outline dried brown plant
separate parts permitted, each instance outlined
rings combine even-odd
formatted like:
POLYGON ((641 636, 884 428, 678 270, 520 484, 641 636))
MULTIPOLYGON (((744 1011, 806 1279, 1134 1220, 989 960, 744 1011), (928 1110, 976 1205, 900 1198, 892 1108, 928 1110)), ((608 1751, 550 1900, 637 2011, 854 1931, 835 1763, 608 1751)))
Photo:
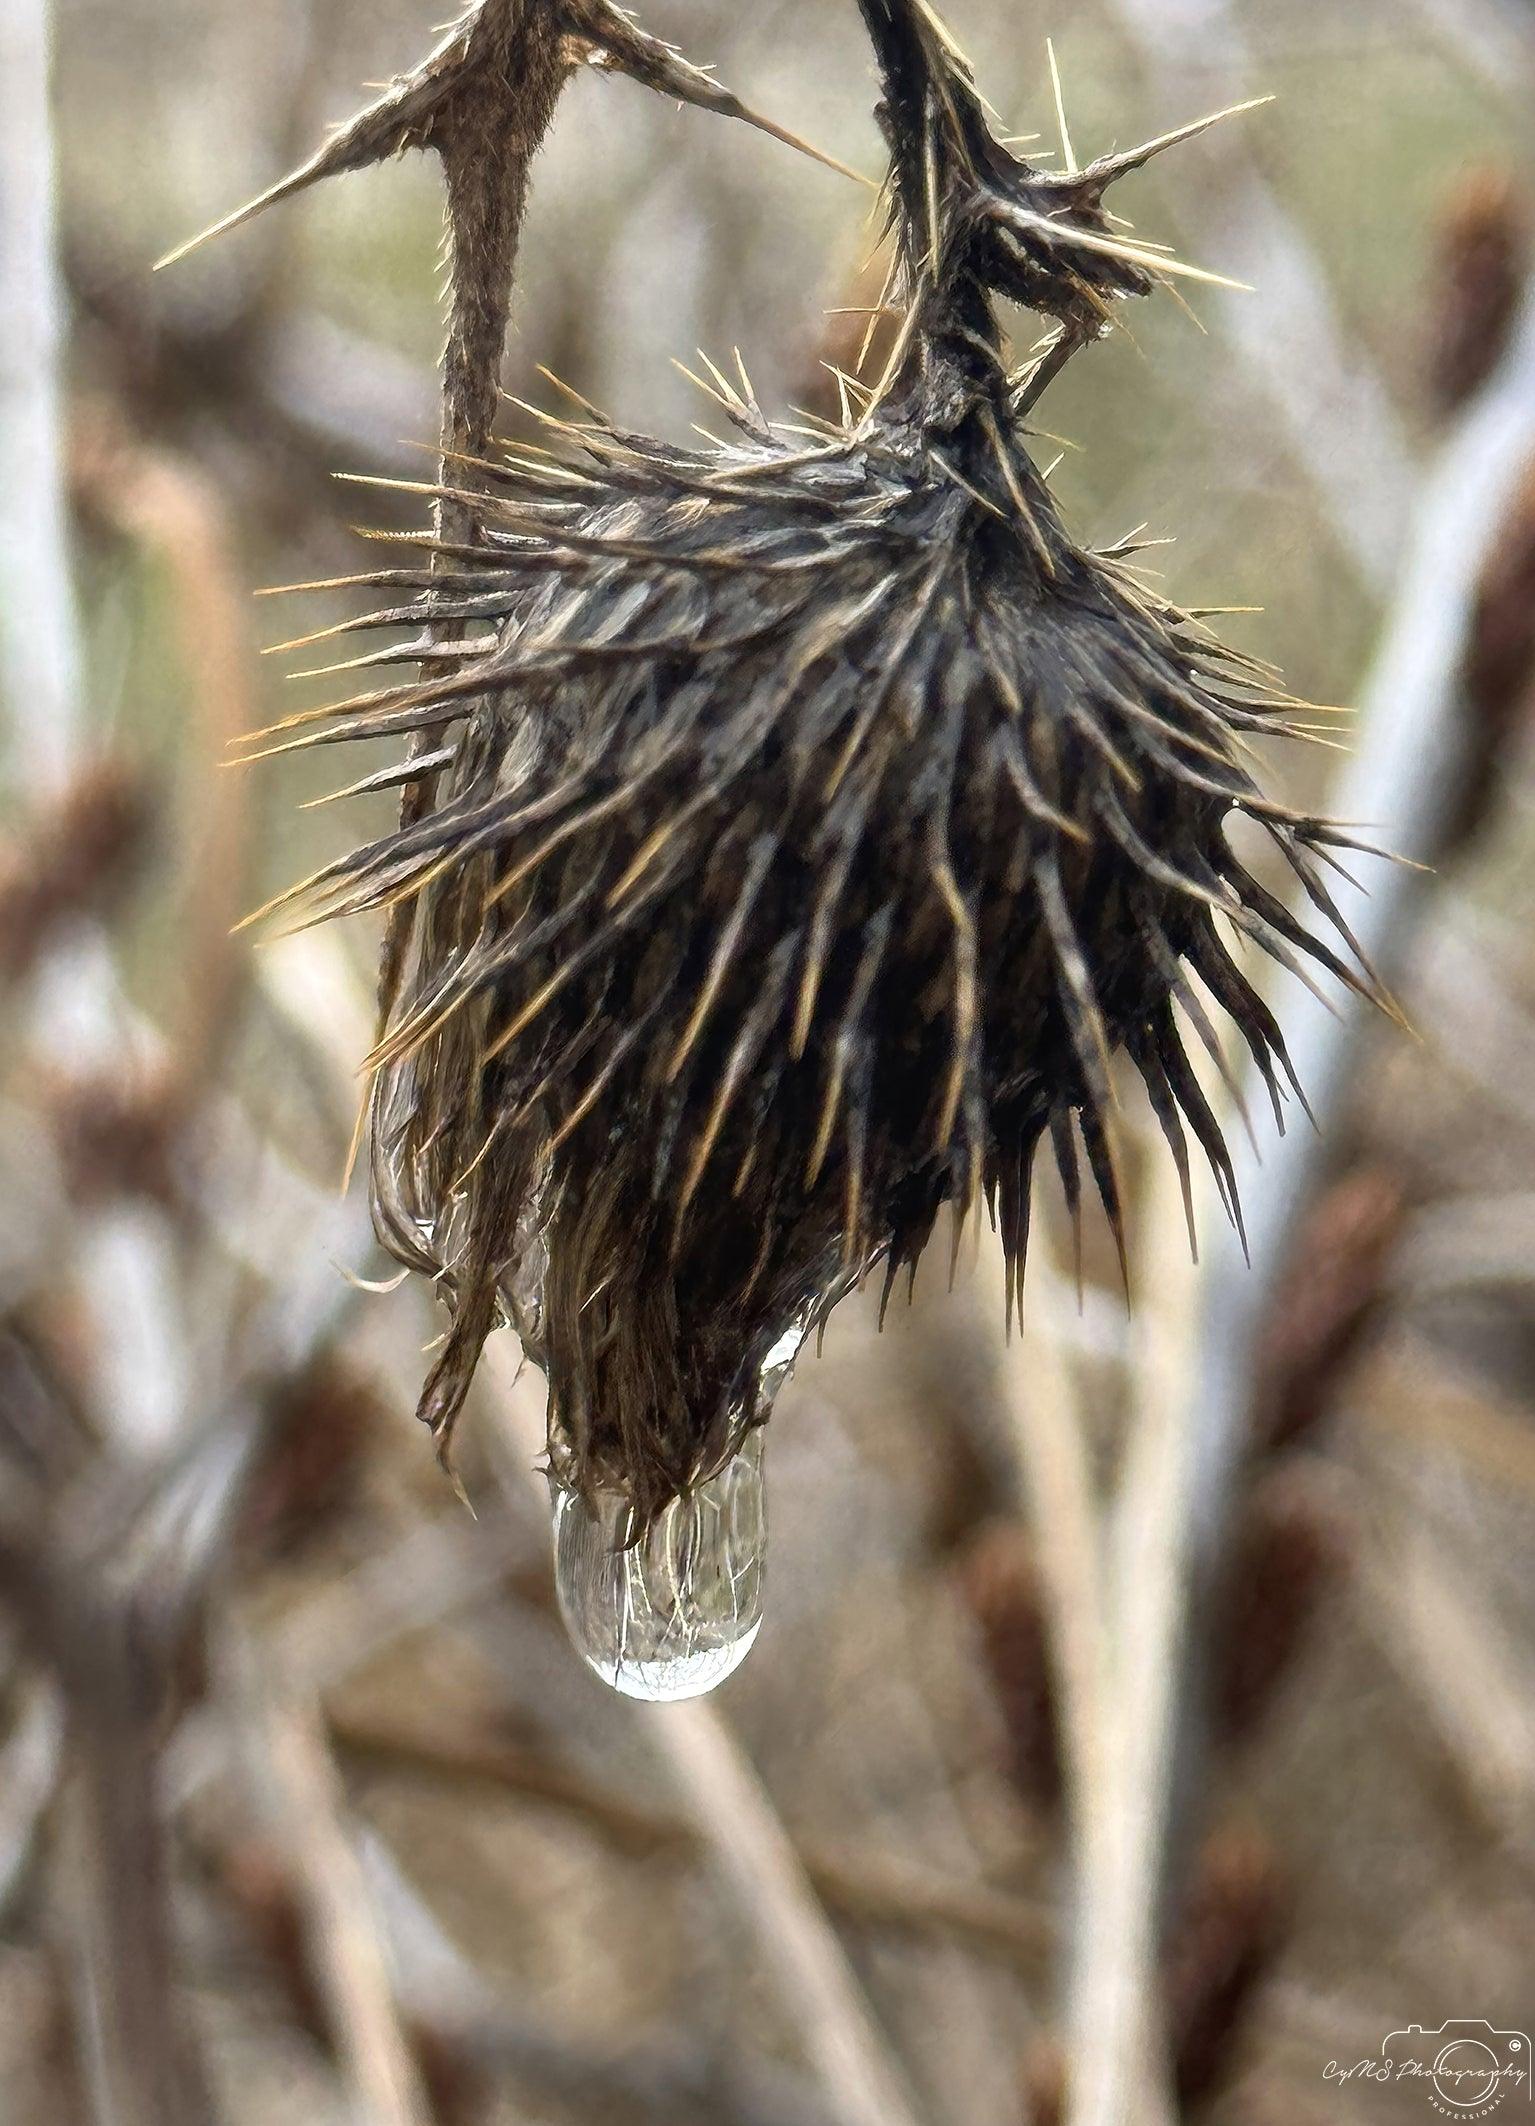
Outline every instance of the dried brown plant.
POLYGON ((1311 960, 1357 990, 1374 986, 1265 887, 1225 832, 1232 817, 1263 829, 1318 910, 1343 930, 1321 870, 1348 835, 1264 797, 1247 756, 1296 706, 1268 673, 1148 590, 1126 545, 1091 553, 1072 540, 1032 452, 1031 411, 1069 358, 1108 328, 1114 303, 1196 270, 1123 234, 1103 202, 1110 186, 1213 120, 1059 174, 1020 160, 993 132, 965 61, 924 0, 862 0, 880 75, 902 324, 884 379, 825 429, 772 424, 744 375, 708 385, 740 438, 718 448, 676 449, 615 427, 589 406, 539 444, 485 456, 527 167, 566 71, 583 55, 718 108, 735 108, 610 11, 485 0, 431 59, 270 197, 411 144, 443 153, 454 242, 443 477, 421 563, 364 578, 389 599, 357 627, 417 625, 415 640, 358 662, 417 661, 419 676, 277 726, 258 753, 399 733, 412 751, 366 787, 405 786, 401 829, 340 860, 285 898, 309 917, 388 910, 370 1121, 375 1218, 392 1251, 439 1282, 453 1319, 420 1407, 445 1452, 486 1335, 506 1313, 549 1378, 552 1452, 571 1483, 622 1491, 641 1525, 762 1421, 797 1340, 874 1266, 913 1270, 945 1203, 959 1220, 989 1201, 1017 1284, 1035 1153, 1047 1138, 1072 1202, 1080 1195, 1078 1143, 1117 1236, 1122 1210, 1111 1135, 1113 1057, 1130 1057, 1186 1181, 1188 1125, 1240 1218, 1221 1127, 1186 1053, 1175 1006, 1220 1060, 1192 975, 1236 1023, 1280 1112, 1287 1057, 1276 1020, 1236 961, 1217 918, 1297 973, 1311 960), (1051 319, 1054 334, 1020 372, 1007 366, 999 299, 1051 319))

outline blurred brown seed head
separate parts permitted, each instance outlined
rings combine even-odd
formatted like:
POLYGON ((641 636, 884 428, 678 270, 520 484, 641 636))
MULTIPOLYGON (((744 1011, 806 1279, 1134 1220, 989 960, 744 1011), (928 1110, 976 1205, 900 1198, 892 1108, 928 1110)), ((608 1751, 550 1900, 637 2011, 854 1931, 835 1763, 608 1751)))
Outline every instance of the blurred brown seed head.
POLYGON ((956 1568, 956 1585, 974 1620, 1006 1739, 1009 1773, 1024 1798, 1042 1813, 1054 1813, 1061 1799, 1062 1777, 1046 1608, 1040 1576, 1028 1538, 1014 1526, 998 1522, 978 1536, 956 1568))
POLYGON ((385 1415, 378 1396, 368 1380, 329 1353, 298 1378, 281 1383, 265 1465, 251 1489, 241 1530, 242 1539, 254 1553, 267 1556, 293 1552, 314 1541, 355 1498, 360 1475, 360 1464, 369 1441, 377 1437, 385 1415))
POLYGON ((1022 2067, 1022 2116, 1027 2126, 1062 2126, 1066 2116, 1069 2091, 1069 2061, 1065 2047, 1056 2037, 1039 2038, 1028 2049, 1022 2067))
POLYGON ((1443 827, 1438 859, 1443 862, 1469 845, 1489 821, 1512 751, 1528 728, 1535 708, 1535 467, 1532 463, 1515 491, 1477 589, 1463 677, 1469 725, 1468 767, 1453 811, 1443 827))
POLYGON ((180 1193, 178 1173, 190 1150, 184 1135, 186 1121, 181 1086, 163 1072, 130 1070, 121 1076, 94 1070, 82 1076, 55 1079, 48 1090, 56 1146, 72 1196, 78 1204, 97 1204, 119 1197, 138 1197, 175 1209, 180 1193))
POLYGON ((1216 2093, 1231 2065, 1248 2013, 1283 1941, 1286 1904, 1283 1868, 1268 1841, 1255 1831, 1229 1830, 1212 1835, 1196 1864, 1192 1881, 1169 1932, 1164 1952, 1165 2001, 1177 2092, 1183 2105, 1198 2105, 1216 2093))
POLYGON ((1452 191, 1441 213, 1426 295, 1430 329, 1427 363, 1429 397, 1436 413, 1446 417, 1464 405, 1494 372, 1504 351, 1524 286, 1531 248, 1530 205, 1524 188, 1508 169, 1486 167, 1468 171, 1452 191))
POLYGON ((1406 1213, 1400 1180, 1385 1167, 1359 1167, 1335 1182, 1312 1208, 1298 1233, 1288 1269, 1277 1290, 1259 1352, 1254 1440, 1261 1452, 1300 1442, 1326 1417, 1338 1383, 1372 1327, 1379 1306, 1384 1277, 1406 1213))
POLYGON ((122 762, 106 757, 83 765, 63 792, 8 844, 0 844, 0 983, 19 981, 34 967, 43 950, 68 923, 107 911, 132 881, 145 861, 151 835, 153 806, 142 775, 122 762))
POLYGON ((1248 1739, 1270 1708, 1348 1565, 1351 1548, 1346 1523, 1332 1507, 1324 1489, 1301 1468, 1280 1466, 1262 1476, 1248 1495, 1225 1562, 1212 1651, 1209 1690, 1212 1722, 1218 1735, 1229 1744, 1248 1739))

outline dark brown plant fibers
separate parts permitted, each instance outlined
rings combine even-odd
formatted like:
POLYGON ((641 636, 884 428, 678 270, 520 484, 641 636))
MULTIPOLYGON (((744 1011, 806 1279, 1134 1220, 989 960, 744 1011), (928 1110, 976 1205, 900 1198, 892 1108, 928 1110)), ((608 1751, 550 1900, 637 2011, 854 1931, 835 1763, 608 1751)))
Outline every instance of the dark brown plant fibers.
POLYGON ((309 918, 388 908, 396 925, 371 1109, 371 1161, 378 1228, 396 1256, 437 1279, 453 1320, 421 1405, 444 1451, 487 1333, 508 1314, 549 1379, 552 1453, 571 1482, 623 1490, 641 1525, 768 1415, 772 1355, 872 1269, 912 1273, 946 1204, 958 1221, 989 1204, 1016 1282, 1026 1248, 1032 1163, 1046 1143, 1075 1204, 1085 1171, 1119 1232, 1122 1207, 1111 1144, 1113 1058, 1129 1056, 1186 1181, 1188 1126, 1239 1217, 1222 1130, 1191 1068, 1178 1015, 1216 1052, 1196 983, 1234 1020, 1280 1110, 1284 1041, 1219 924, 1296 971, 1312 960, 1357 990, 1371 986, 1260 883, 1225 831, 1234 818, 1263 829, 1315 905, 1341 930, 1321 870, 1345 835, 1262 796, 1247 756, 1293 706, 1263 671, 1145 589, 1126 546, 1093 554, 1072 541, 1031 452, 1030 409, 1071 354, 1106 329, 1112 303, 1187 268, 1119 234, 1102 204, 1107 186, 1176 138, 1056 176, 1017 159, 991 134, 969 72, 923 0, 861 0, 879 66, 904 324, 884 383, 833 428, 786 432, 767 421, 747 382, 714 381, 738 441, 685 450, 617 429, 594 411, 488 463, 472 448, 444 484, 422 562, 369 577, 387 602, 359 627, 418 623, 419 676, 266 734, 268 751, 398 732, 418 748, 394 776, 419 792, 399 831, 340 860, 295 892, 309 918), (994 305, 1000 296, 1055 321, 1043 354, 1010 374, 994 305))

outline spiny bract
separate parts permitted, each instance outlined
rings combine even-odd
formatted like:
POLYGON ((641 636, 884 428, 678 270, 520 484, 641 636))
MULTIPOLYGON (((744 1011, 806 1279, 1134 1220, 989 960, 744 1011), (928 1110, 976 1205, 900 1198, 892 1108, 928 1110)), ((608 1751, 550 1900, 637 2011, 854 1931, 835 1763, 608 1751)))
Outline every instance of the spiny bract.
POLYGON ((1144 291, 1176 264, 1116 234, 1101 204, 1106 185, 1165 144, 1054 177, 1017 159, 991 135, 966 67, 922 0, 862 0, 882 79, 904 323, 884 385, 835 433, 779 432, 750 392, 715 380, 741 440, 719 448, 675 449, 586 415, 555 427, 561 450, 510 449, 444 499, 470 531, 435 539, 434 566, 372 577, 393 599, 361 626, 420 621, 419 678, 344 704, 281 745, 414 733, 418 750, 395 778, 432 791, 420 814, 298 889, 313 916, 389 907, 409 923, 405 971, 375 1061, 371 1160, 379 1229, 396 1255, 438 1279, 454 1316, 422 1409, 446 1442, 488 1331, 508 1311, 550 1381, 552 1451, 570 1483, 623 1489, 642 1524, 766 1416, 768 1359, 877 1263, 890 1281, 922 1253, 942 1207, 992 1206, 1015 1279, 1025 1250, 1032 1161, 1046 1140, 1075 1201, 1079 1145, 1117 1232, 1121 1214, 1108 1123, 1115 1053, 1134 1064, 1186 1180, 1186 1123, 1238 1212, 1222 1132, 1187 1057, 1179 1018, 1216 1047, 1192 978, 1235 1021, 1278 1105, 1286 1054, 1276 1021, 1234 959, 1217 917, 1293 969, 1309 958, 1357 988, 1369 986, 1261 885, 1227 838, 1233 818, 1265 830, 1317 908, 1337 920, 1319 869, 1342 834, 1263 797, 1247 765, 1248 741, 1281 727, 1288 701, 1255 666, 1146 591, 1122 550, 1088 553, 1071 539, 1029 448, 1029 409, 1068 356, 1102 331, 1111 299, 1144 291), (1000 294, 1054 318, 1057 335, 1030 369, 1009 375, 992 306, 1000 294))

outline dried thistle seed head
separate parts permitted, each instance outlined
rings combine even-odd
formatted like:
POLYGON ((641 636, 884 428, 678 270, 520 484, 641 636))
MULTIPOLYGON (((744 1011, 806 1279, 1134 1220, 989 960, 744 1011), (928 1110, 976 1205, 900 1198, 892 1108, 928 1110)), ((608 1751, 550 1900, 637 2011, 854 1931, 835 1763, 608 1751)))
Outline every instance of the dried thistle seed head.
POLYGON ((398 1251, 442 1277, 457 1318, 423 1407, 448 1426, 503 1297, 549 1375, 560 1438, 578 1482, 624 1486, 649 1511, 720 1459, 765 1408, 759 1378, 768 1357, 883 1256, 887 1281, 921 1254, 942 1205, 994 1200, 1011 1260, 1022 1263, 1032 1157, 1046 1136, 1075 1195, 1077 1144, 1116 1224, 1120 1209, 1108 1134, 1110 1057, 1129 1053, 1183 1164, 1182 1113, 1230 1189, 1221 1134, 1186 1057, 1173 1003, 1202 1020, 1190 972, 1235 1016, 1278 1095, 1279 1031, 1217 930, 1218 912, 1289 964, 1302 952, 1353 979, 1254 879, 1222 831, 1233 812, 1261 824, 1324 906, 1327 893, 1312 859, 1335 835, 1263 799, 1241 757, 1245 738, 1274 727, 1282 706, 1262 678, 1139 588, 1122 555, 1088 555, 1071 542, 1024 447, 1000 371, 957 413, 951 376, 934 430, 925 369, 851 434, 801 446, 767 432, 744 394, 733 409, 755 438, 721 453, 676 451, 590 424, 581 469, 509 460, 482 509, 483 545, 443 611, 494 630, 419 682, 383 691, 280 743, 429 728, 440 745, 444 794, 427 818, 337 864, 314 888, 317 913, 404 902, 414 909, 415 955, 404 1007, 379 1052, 374 1165, 382 1227, 398 1251))
POLYGON ((433 567, 379 574, 387 602, 365 625, 421 620, 420 675, 271 734, 278 748, 399 732, 417 747, 397 778, 423 793, 400 827, 298 889, 312 917, 388 907, 398 928, 370 1108, 378 1228, 399 1257, 436 1277, 454 1318, 421 1406, 445 1450, 486 1334, 508 1312, 549 1379, 554 1462, 572 1487, 623 1492, 641 1529, 762 1422, 800 1337, 873 1267, 913 1270, 942 1209, 992 1204, 1015 1281, 1024 1257, 1033 1159, 1047 1141, 1074 1204, 1081 1161, 1119 1231, 1108 1078, 1118 1053, 1138 1070, 1186 1182, 1191 1128, 1237 1216, 1231 1162, 1184 1045, 1184 1024, 1216 1051, 1201 992, 1235 1020, 1280 1111, 1284 1041, 1216 919, 1297 971, 1308 958, 1357 988, 1367 985, 1253 876, 1226 833, 1243 817, 1267 832, 1321 913, 1337 922, 1321 871, 1342 834, 1263 797, 1248 766, 1249 741, 1282 726, 1289 702, 1264 673, 1144 589, 1124 548, 1093 554, 1074 543, 1030 454, 1026 414, 1046 381, 1103 323, 1109 304, 1177 268, 1107 230, 1102 186, 1153 150, 1052 180, 993 140, 962 61, 921 0, 862 0, 880 66, 907 319, 884 389, 838 429, 806 435, 773 428, 745 380, 713 386, 740 439, 715 449, 675 449, 586 416, 551 428, 565 449, 455 465, 437 500, 473 533, 429 542, 433 567), (1023 295, 1060 328, 1041 363, 1010 376, 992 308, 996 295, 1023 295))

